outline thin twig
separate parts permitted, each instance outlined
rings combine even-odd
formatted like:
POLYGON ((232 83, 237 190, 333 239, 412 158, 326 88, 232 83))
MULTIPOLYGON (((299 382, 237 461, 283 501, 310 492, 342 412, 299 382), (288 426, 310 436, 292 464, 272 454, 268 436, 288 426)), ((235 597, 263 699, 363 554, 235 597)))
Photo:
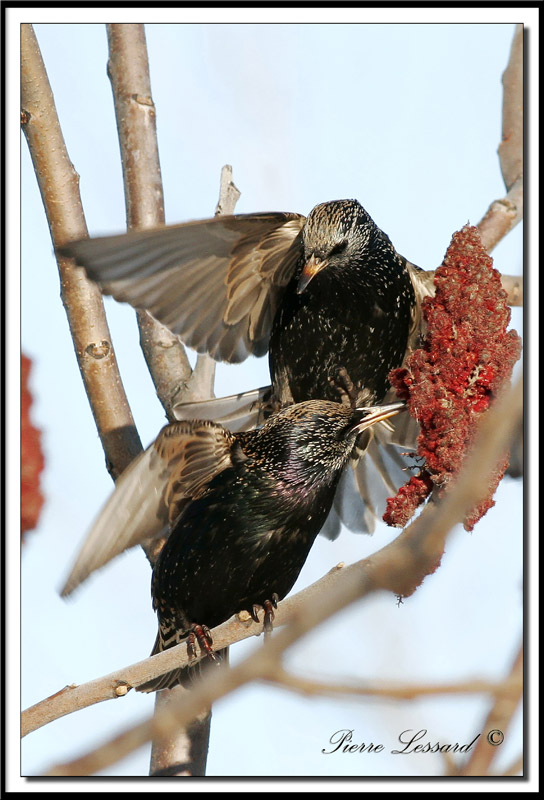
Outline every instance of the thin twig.
MULTIPOLYGON (((521 699, 523 691, 523 644, 521 644, 511 668, 508 680, 511 684, 511 691, 497 697, 486 719, 482 730, 487 732, 492 731, 499 731, 505 735, 521 699)), ((486 736, 482 736, 478 741, 467 763, 459 769, 457 774, 464 776, 481 776, 489 774, 490 768, 500 748, 489 743, 486 736)))
POLYGON ((298 676, 279 667, 266 681, 296 692, 311 696, 322 695, 331 697, 341 695, 382 699, 410 701, 427 697, 434 697, 439 695, 480 694, 489 694, 493 696, 499 696, 504 693, 509 693, 514 689, 521 688, 521 681, 517 679, 499 682, 492 682, 484 679, 438 685, 418 684, 374 684, 363 685, 335 684, 317 681, 298 676))
MULTIPOLYGON (((74 267, 70 260, 58 259, 61 284, 61 296, 67 315, 79 367, 105 455, 108 470, 115 480, 142 449, 119 373, 100 291, 97 286, 87 280, 83 269, 74 267)), ((21 94, 23 127, 36 174, 54 246, 58 246, 70 240, 87 237, 87 228, 83 212, 79 190, 79 178, 69 158, 60 127, 52 93, 32 24, 21 24, 21 94)))

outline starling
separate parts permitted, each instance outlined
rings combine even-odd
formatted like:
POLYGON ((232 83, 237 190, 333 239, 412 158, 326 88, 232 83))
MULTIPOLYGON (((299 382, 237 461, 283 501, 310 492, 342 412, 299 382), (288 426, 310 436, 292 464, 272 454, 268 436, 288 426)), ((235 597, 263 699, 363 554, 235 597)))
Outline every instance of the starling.
POLYGON ((268 349, 274 397, 281 405, 311 399, 342 400, 342 396, 364 394, 369 403, 381 401, 388 388, 387 374, 403 361, 411 333, 420 329, 419 297, 427 291, 427 274, 398 254, 389 239, 356 200, 340 200, 317 205, 307 217, 289 212, 224 216, 160 228, 76 241, 59 248, 61 256, 73 258, 101 288, 103 292, 147 311, 199 353, 207 353, 217 360, 238 363, 251 354, 262 357, 268 349))
MULTIPOLYGON (((93 528, 62 593, 67 595, 92 571, 129 546, 169 531, 168 537, 154 568, 152 582, 153 605, 158 614, 159 630, 153 654, 187 639, 192 649, 195 635, 204 651, 212 653, 207 631, 244 609, 254 616, 256 607, 264 606, 266 624, 270 626, 275 604, 289 593, 329 512, 339 478, 348 461, 357 436, 375 424, 399 413, 404 403, 355 409, 336 402, 314 400, 286 407, 269 418, 260 429, 235 434, 208 419, 177 422, 165 426, 153 444, 132 463, 119 480, 113 494, 93 528)), ((148 691, 174 686, 188 673, 179 669, 139 687, 148 691)))
MULTIPOLYGON (((310 399, 326 399, 357 407, 388 401, 388 375, 417 343, 421 325, 421 298, 430 291, 428 274, 397 253, 390 240, 356 200, 340 200, 317 205, 307 217, 289 212, 225 216, 155 229, 72 242, 59 249, 61 256, 72 257, 107 294, 147 310, 191 347, 220 361, 239 362, 251 354, 261 356, 268 350, 272 390, 235 397, 242 428, 248 425, 247 407, 257 398, 257 408, 265 402, 265 412, 310 399)), ((177 418, 197 415, 229 423, 214 402, 195 408, 193 404, 175 409, 177 418)), ((368 448, 372 437, 369 433, 358 441, 358 456, 368 448)), ((374 448, 380 474, 388 481, 378 451, 374 448)), ((357 476, 358 488, 364 492, 365 475, 357 476)), ((397 443, 407 446, 407 437, 401 431, 397 443)), ((389 481, 387 490, 395 492, 397 487, 389 481)))

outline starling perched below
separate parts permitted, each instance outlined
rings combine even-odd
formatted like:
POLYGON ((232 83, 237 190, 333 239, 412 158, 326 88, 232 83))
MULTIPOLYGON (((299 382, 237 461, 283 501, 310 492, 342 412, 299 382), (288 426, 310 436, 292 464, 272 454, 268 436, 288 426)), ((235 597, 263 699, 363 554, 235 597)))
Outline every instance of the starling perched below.
MULTIPOLYGON (((418 339, 421 325, 420 299, 430 292, 428 275, 396 252, 390 240, 356 200, 340 200, 317 205, 307 217, 290 213, 233 215, 108 237, 75 241, 59 249, 60 255, 73 258, 106 293, 146 310, 197 351, 227 362, 239 362, 251 354, 261 356, 268 350, 273 390, 238 395, 232 417, 243 416, 241 427, 247 426, 246 409, 266 399, 272 409, 311 399, 326 399, 356 406, 387 402, 389 370, 399 367, 418 339)), ((196 416, 230 422, 220 413, 220 401, 175 409, 177 418, 196 416)), ((359 455, 368 447, 372 437, 368 435, 359 440, 359 455)), ((365 480, 363 475, 356 477, 361 491, 365 480)), ((401 433, 398 444, 408 445, 401 433)), ((387 491, 397 491, 390 483, 387 491)))
MULTIPOLYGON (((114 492, 94 526, 62 593, 69 594, 90 572, 127 547, 170 530, 169 536, 155 565, 152 582, 153 604, 158 613, 159 629, 154 654, 198 633, 201 646, 209 651, 206 628, 212 628, 244 609, 254 614, 254 606, 264 606, 270 622, 273 605, 290 591, 330 510, 337 484, 359 434, 373 425, 397 414, 404 406, 402 402, 380 407, 353 409, 338 403, 313 400, 287 407, 269 418, 260 429, 234 434, 213 421, 187 421, 172 423, 163 429, 153 444, 132 463, 119 480, 114 492)), ((183 677, 182 669, 141 686, 145 691, 171 687, 183 677)))

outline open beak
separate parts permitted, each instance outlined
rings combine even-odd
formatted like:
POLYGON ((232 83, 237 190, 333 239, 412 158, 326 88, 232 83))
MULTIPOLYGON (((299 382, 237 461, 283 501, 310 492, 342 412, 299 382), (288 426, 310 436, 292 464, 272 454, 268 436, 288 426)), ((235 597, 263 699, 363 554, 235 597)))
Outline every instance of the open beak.
POLYGON ((359 411, 365 411, 369 413, 352 429, 359 433, 377 423, 396 415, 407 408, 405 402, 398 402, 392 404, 380 406, 362 407, 356 409, 359 411))
POLYGON ((306 288, 312 279, 323 269, 329 264, 328 260, 318 258, 314 253, 306 263, 301 274, 297 287, 297 294, 301 294, 306 288))

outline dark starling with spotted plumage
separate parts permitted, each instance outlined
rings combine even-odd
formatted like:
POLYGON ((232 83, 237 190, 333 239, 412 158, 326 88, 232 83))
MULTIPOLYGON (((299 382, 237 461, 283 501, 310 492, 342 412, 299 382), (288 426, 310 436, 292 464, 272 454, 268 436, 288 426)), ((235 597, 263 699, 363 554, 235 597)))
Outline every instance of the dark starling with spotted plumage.
MULTIPOLYGON (((357 406, 390 401, 388 375, 418 343, 421 326, 421 298, 432 291, 430 276, 397 253, 390 240, 356 200, 341 200, 318 204, 307 217, 289 212, 227 216, 115 236, 76 241, 58 249, 61 256, 72 257, 106 293, 146 310, 194 349, 221 361, 240 362, 250 354, 261 356, 268 350, 272 387, 209 402, 179 405, 174 411, 177 418, 205 418, 219 420, 236 431, 261 422, 266 414, 291 403, 322 398, 357 406)), ((372 456, 389 495, 405 480, 401 473, 392 482, 376 448, 372 456)), ((368 481, 362 459, 356 481, 363 496, 368 481)), ((412 443, 413 432, 400 431, 395 441, 406 448, 412 443)), ((372 435, 360 438, 358 456, 370 446, 372 435)), ((389 432, 377 425, 375 432, 382 434, 387 447, 389 432)), ((364 499, 370 509, 370 495, 364 499)))
MULTIPOLYGON (((153 605, 158 614, 159 630, 153 654, 189 638, 190 647, 195 633, 205 653, 211 649, 205 632, 244 609, 253 615, 255 607, 264 606, 268 625, 273 617, 273 605, 289 593, 329 512, 338 482, 359 434, 404 409, 403 403, 356 410, 335 402, 314 400, 288 407, 270 417, 260 429, 234 434, 219 424, 207 420, 175 422, 165 427, 151 446, 132 463, 122 476, 89 536, 62 593, 69 593, 92 571, 128 547, 170 530, 154 568, 152 582, 153 605)), ((148 691, 174 686, 189 673, 179 669, 137 688, 148 691)))
POLYGON ((391 369, 400 365, 410 342, 410 334, 420 330, 420 296, 428 292, 427 274, 397 253, 390 240, 355 199, 320 203, 307 216, 289 213, 234 215, 112 236, 70 242, 57 251, 63 256, 73 258, 106 293, 146 310, 199 353, 208 353, 218 361, 239 362, 251 354, 261 357, 268 349, 274 397, 281 405, 312 399, 340 400, 344 394, 363 395, 368 404, 382 400, 389 386, 387 376, 391 369))

